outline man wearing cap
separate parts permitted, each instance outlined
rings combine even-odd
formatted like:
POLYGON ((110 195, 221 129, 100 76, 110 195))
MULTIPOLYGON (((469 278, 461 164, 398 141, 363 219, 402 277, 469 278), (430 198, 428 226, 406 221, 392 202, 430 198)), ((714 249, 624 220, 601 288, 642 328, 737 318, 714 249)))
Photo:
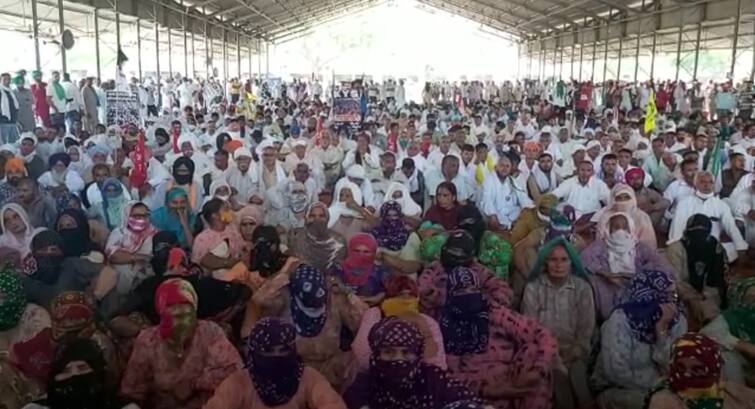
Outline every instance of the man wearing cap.
POLYGON ((316 156, 309 152, 307 140, 302 137, 293 143, 292 152, 286 156, 284 164, 284 170, 290 175, 299 163, 306 163, 308 166, 312 175, 317 181, 320 188, 324 186, 325 182, 324 173, 324 166, 320 160, 316 156))
POLYGON ((19 181, 28 176, 22 160, 15 157, 5 160, 5 156, 1 160, 4 165, 4 182, 0 182, 0 207, 15 199, 18 193, 18 189, 19 181))
POLYGON ((594 166, 592 161, 588 160, 584 160, 579 163, 577 175, 566 180, 555 189, 552 193, 566 204, 571 205, 575 210, 577 217, 589 215, 600 209, 603 205, 608 203, 610 192, 606 184, 602 181, 594 177, 594 166))
MULTIPOLYGON (((423 170, 427 174, 432 170, 437 170, 441 168, 444 158, 449 155, 454 156, 460 159, 460 152, 451 149, 452 143, 452 135, 445 135, 441 138, 440 145, 432 150, 427 157, 427 167, 423 170)), ((456 128, 452 128, 455 134, 456 128)))
POLYGON ((18 105, 18 122, 21 128, 21 132, 31 132, 35 126, 35 122, 33 110, 33 97, 32 93, 25 85, 25 70, 20 70, 14 77, 12 81, 15 87, 14 91, 18 105))
MULTIPOLYGON (((240 203, 250 203, 253 196, 259 192, 259 182, 257 173, 250 170, 253 159, 251 151, 245 147, 240 147, 234 151, 233 156, 236 165, 227 170, 226 178, 227 182, 237 191, 236 196, 240 203)), ((261 195, 256 198, 261 202, 261 195)))

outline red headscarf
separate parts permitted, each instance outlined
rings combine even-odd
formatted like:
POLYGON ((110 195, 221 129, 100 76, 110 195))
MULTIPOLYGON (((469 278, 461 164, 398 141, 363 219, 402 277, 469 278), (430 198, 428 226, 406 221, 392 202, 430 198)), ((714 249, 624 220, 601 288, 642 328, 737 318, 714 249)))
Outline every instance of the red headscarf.
POLYGON ((391 275, 384 283, 386 298, 391 298, 403 295, 407 295, 415 297, 419 297, 418 288, 416 281, 407 276, 395 275, 391 275))
POLYGON ((717 343, 707 336, 697 333, 686 333, 675 341, 672 346, 671 359, 669 371, 669 383, 671 390, 682 396, 688 391, 700 392, 710 388, 712 395, 718 394, 717 386, 720 381, 723 359, 717 343), (705 367, 700 373, 688 373, 686 368, 681 365, 678 360, 687 357, 694 357, 705 367))
POLYGON ((358 233, 349 240, 347 257, 342 264, 344 282, 349 285, 358 286, 364 285, 368 280, 374 267, 377 249, 377 241, 371 234, 365 233, 358 233), (369 255, 356 254, 356 247, 367 247, 370 253, 369 255))
POLYGON ((641 168, 637 167, 635 167, 626 171, 625 176, 625 180, 627 181, 635 177, 638 177, 644 180, 645 176, 645 172, 641 168))
POLYGON ((192 305, 196 310, 198 303, 198 297, 192 285, 187 281, 177 278, 173 278, 163 282, 157 289, 155 293, 155 309, 160 317, 159 332, 163 339, 169 338, 173 329, 173 324, 171 315, 166 311, 169 306, 183 304, 187 304, 192 305))

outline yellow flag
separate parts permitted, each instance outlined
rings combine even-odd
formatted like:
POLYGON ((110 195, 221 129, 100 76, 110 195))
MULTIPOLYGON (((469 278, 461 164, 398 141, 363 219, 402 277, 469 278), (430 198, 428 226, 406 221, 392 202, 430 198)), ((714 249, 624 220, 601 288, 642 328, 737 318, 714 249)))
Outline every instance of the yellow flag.
POLYGON ((645 134, 649 134, 651 132, 655 129, 655 122, 657 110, 655 101, 655 97, 654 92, 651 91, 646 109, 645 118, 644 128, 645 134))

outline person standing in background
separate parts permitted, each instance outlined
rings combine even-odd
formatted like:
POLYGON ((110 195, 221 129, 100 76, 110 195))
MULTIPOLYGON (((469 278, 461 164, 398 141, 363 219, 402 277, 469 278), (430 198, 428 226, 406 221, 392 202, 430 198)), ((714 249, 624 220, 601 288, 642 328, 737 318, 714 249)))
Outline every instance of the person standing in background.
POLYGON ((33 131, 35 126, 35 122, 33 110, 33 96, 31 91, 25 87, 25 70, 20 70, 13 79, 13 83, 16 87, 15 91, 15 95, 19 105, 18 108, 18 122, 21 127, 21 132, 26 132, 33 131))
POLYGON ((11 79, 9 73, 3 73, 0 77, 0 144, 14 144, 17 140, 19 135, 17 122, 18 116, 18 102, 14 93, 10 86, 11 79))
POLYGON ((51 127, 50 114, 50 107, 47 98, 47 83, 42 81, 42 73, 38 71, 33 71, 32 76, 34 82, 31 86, 31 90, 34 103, 34 114, 37 121, 41 123, 44 127, 49 128, 51 127))
POLYGON ((99 99, 93 85, 94 78, 89 77, 81 91, 82 95, 84 114, 83 122, 85 130, 91 134, 95 134, 95 129, 98 122, 98 113, 99 99))

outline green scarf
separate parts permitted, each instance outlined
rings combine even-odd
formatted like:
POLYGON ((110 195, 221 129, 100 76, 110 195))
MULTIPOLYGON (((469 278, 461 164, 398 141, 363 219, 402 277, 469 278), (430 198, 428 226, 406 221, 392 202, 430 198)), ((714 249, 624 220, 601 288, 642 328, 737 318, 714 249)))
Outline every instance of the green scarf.
POLYGON ((439 233, 432 236, 426 238, 422 240, 420 247, 420 256, 424 262, 429 263, 438 260, 440 256, 441 250, 446 241, 448 237, 448 233, 439 233))
POLYGON ((62 85, 58 82, 53 82, 52 84, 54 92, 57 98, 58 99, 64 101, 66 100, 66 94, 65 90, 62 85))
MULTIPOLYGON (((711 398, 687 399, 682 398, 687 409, 723 409, 723 398, 711 398)), ((654 394, 663 390, 671 390, 668 380, 660 381, 655 387, 652 388, 645 398, 643 409, 647 409, 649 406, 654 394)))
POLYGON ((480 243, 479 262, 492 271, 498 277, 504 280, 508 280, 509 270, 509 265, 512 259, 512 248, 509 243, 496 234, 486 230, 480 243))
POLYGON ((728 324, 731 334, 747 342, 755 342, 755 305, 745 303, 744 299, 748 291, 755 286, 755 277, 750 277, 738 283, 731 291, 729 295, 729 306, 722 314, 728 324))
POLYGON ((529 279, 533 280, 543 273, 546 263, 546 259, 556 246, 563 246, 566 250, 572 265, 572 274, 583 278, 587 278, 587 274, 582 263, 578 253, 571 243, 564 236, 559 236, 546 243, 539 251, 536 262, 533 269, 530 274, 529 279))
POLYGON ((18 323, 26 307, 26 300, 24 291, 20 277, 9 264, 5 264, 0 269, 0 331, 6 331, 15 327, 18 323))
POLYGON ((556 86, 556 94, 559 98, 563 98, 565 94, 565 89, 564 82, 559 80, 556 86))

